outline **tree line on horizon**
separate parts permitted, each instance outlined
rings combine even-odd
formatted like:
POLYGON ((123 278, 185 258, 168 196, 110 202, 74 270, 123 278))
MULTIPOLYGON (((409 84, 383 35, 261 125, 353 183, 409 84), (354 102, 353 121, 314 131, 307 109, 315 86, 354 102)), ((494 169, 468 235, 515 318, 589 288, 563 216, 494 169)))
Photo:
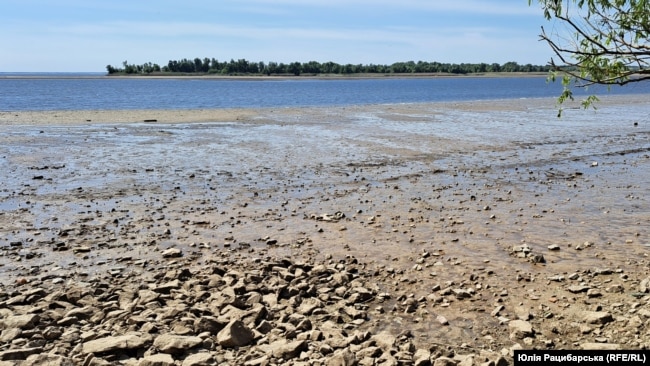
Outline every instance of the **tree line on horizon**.
POLYGON ((148 62, 140 65, 123 62, 121 67, 105 66, 109 75, 118 74, 139 75, 162 74, 209 74, 232 75, 293 75, 344 74, 386 74, 431 73, 465 74, 499 72, 549 72, 549 66, 544 66, 528 64, 521 65, 513 61, 501 64, 495 63, 446 63, 419 61, 397 62, 390 65, 368 64, 346 64, 342 65, 334 62, 321 63, 316 61, 284 63, 272 62, 253 62, 243 59, 224 61, 219 61, 214 58, 197 58, 192 59, 171 60, 165 65, 161 66, 155 63, 148 62))

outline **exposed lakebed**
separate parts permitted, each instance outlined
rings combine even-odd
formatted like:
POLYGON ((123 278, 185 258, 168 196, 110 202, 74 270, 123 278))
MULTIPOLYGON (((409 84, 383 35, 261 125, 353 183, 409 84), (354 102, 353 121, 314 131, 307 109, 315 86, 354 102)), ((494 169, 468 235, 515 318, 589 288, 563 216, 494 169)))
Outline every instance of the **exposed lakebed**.
MULTIPOLYGON (((168 111, 60 112, 19 112, 1 116, 5 123, 0 128, 0 268, 2 286, 7 293, 20 293, 30 282, 51 289, 67 284, 105 282, 127 283, 129 278, 154 284, 166 270, 177 267, 200 271, 223 257, 240 264, 254 258, 280 258, 328 264, 349 263, 351 257, 373 276, 363 278, 381 291, 393 294, 392 300, 383 300, 388 314, 375 314, 361 329, 413 331, 419 348, 444 335, 450 343, 497 351, 514 345, 565 348, 592 342, 623 344, 627 348, 648 345, 647 336, 621 331, 631 316, 624 304, 648 273, 647 258, 650 183, 650 109, 642 96, 604 98, 596 112, 570 109, 558 120, 551 99, 219 111, 202 110, 194 123, 191 110, 181 118, 168 111), (616 326, 602 326, 594 333, 562 325, 563 336, 551 332, 564 318, 580 323, 580 312, 598 307, 622 315, 616 326), (508 335, 506 321, 497 317, 523 306, 531 313, 536 334, 508 335), (567 290, 577 280, 590 289, 600 289, 601 296, 587 297, 567 290), (608 267, 607 282, 599 282, 592 273, 608 267), (435 314, 450 320, 448 325, 430 321, 435 314), (446 291, 472 288, 465 302, 465 295, 446 291), (405 312, 409 298, 417 299, 414 310, 405 312), (170 249, 179 250, 182 256, 162 257, 170 249), (623 293, 605 291, 620 283, 623 293), (507 310, 490 315, 502 303, 507 310), (556 318, 542 316, 547 310, 556 318)), ((648 307, 645 297, 633 309, 648 307)))

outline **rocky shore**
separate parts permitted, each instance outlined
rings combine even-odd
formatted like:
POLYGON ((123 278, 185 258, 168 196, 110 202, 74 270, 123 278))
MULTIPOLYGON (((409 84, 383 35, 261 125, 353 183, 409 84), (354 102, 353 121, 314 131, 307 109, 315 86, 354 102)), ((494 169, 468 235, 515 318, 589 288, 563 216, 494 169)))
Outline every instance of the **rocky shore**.
POLYGON ((608 128, 607 112, 627 101, 604 105, 600 116, 561 122, 554 121, 553 106, 530 112, 530 102, 478 104, 473 106, 380 106, 248 112, 237 121, 218 123, 177 123, 160 111, 147 115, 164 122, 84 123, 79 113, 67 123, 48 125, 18 119, 0 129, 0 179, 5 183, 0 192, 0 365, 511 365, 515 349, 647 349, 650 345, 650 271, 647 258, 650 131, 645 121, 634 119, 608 128), (492 121, 492 126, 476 124, 475 120, 492 121), (522 118, 536 122, 522 127, 522 118))

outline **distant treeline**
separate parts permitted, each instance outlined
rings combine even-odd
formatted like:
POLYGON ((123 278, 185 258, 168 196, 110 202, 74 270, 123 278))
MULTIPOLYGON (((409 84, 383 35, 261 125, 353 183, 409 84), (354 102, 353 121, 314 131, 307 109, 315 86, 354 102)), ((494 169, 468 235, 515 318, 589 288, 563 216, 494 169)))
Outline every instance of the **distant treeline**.
POLYGON ((493 63, 460 63, 462 64, 419 61, 397 62, 390 65, 363 64, 340 64, 333 62, 322 63, 314 61, 304 63, 294 62, 288 64, 275 62, 250 62, 244 59, 225 61, 219 61, 214 58, 197 58, 193 59, 171 60, 164 66, 149 62, 141 65, 130 64, 126 61, 122 62, 122 67, 106 66, 108 74, 171 74, 175 73, 190 74, 255 75, 288 75, 349 74, 390 74, 419 73, 438 73, 461 74, 500 72, 549 72, 549 66, 542 66, 529 64, 521 65, 516 62, 507 62, 503 64, 493 63))

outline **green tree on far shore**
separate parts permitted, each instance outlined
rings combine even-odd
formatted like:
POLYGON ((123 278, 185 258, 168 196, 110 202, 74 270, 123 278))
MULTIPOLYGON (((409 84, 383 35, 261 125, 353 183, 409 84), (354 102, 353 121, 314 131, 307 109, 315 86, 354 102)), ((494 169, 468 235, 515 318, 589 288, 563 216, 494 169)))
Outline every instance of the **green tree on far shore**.
POLYGON ((108 75, 123 74, 140 74, 144 75, 155 74, 210 74, 233 75, 291 75, 295 76, 304 75, 318 75, 385 74, 407 74, 430 73, 457 74, 468 74, 498 72, 546 72, 550 70, 549 66, 543 66, 527 64, 521 65, 515 62, 507 62, 502 65, 495 63, 490 64, 484 63, 464 63, 460 64, 420 61, 397 62, 390 65, 367 64, 346 64, 342 65, 331 61, 323 63, 316 61, 311 61, 303 63, 297 61, 287 64, 275 62, 252 62, 245 59, 231 60, 227 62, 221 62, 214 58, 196 58, 190 59, 170 60, 163 66, 150 62, 140 65, 130 64, 126 61, 122 62, 122 67, 106 66, 108 75))

